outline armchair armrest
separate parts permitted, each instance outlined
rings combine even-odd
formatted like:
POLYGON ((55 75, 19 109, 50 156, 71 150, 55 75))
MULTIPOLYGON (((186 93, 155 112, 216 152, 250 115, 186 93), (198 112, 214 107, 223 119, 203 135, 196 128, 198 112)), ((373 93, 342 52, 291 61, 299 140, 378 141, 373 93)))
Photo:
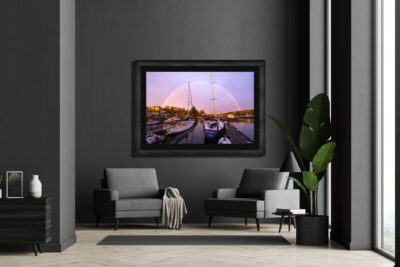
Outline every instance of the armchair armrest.
POLYGON ((285 190, 264 190, 261 197, 264 201, 265 205, 265 217, 273 217, 272 213, 276 211, 277 208, 281 208, 300 209, 300 191, 297 189, 287 189, 285 190))
POLYGON ((220 189, 215 189, 213 192, 213 198, 223 199, 230 198, 236 198, 237 188, 218 188, 220 189))
POLYGON ((94 199, 100 199, 108 201, 114 201, 119 199, 119 194, 117 190, 109 189, 95 189, 94 192, 94 199))
POLYGON ((119 199, 119 194, 117 190, 107 189, 96 189, 94 190, 93 201, 93 206, 94 214, 98 216, 113 216, 113 212, 115 208, 115 201, 119 199))

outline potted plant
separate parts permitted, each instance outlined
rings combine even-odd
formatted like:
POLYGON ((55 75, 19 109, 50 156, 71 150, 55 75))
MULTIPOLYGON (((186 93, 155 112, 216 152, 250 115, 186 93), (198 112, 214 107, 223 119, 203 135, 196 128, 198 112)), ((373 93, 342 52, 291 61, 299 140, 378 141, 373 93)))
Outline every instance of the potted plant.
POLYGON ((305 194, 309 200, 309 215, 301 216, 296 216, 297 225, 296 234, 297 244, 310 245, 324 245, 328 244, 328 216, 324 215, 318 215, 317 202, 317 198, 319 183, 324 176, 326 168, 333 158, 336 145, 331 139, 331 126, 329 110, 329 97, 325 94, 319 94, 312 99, 307 105, 303 118, 299 139, 299 146, 297 146, 292 135, 286 126, 277 119, 271 116, 270 117, 278 126, 286 136, 296 156, 302 171, 302 180, 290 177, 301 189, 305 194))

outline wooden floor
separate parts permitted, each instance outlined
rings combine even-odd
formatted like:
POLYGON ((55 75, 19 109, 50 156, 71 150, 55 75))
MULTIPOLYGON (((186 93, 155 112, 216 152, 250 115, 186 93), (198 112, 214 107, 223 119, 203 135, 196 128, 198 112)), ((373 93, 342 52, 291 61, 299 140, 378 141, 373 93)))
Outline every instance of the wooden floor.
POLYGON ((175 231, 160 228, 153 225, 131 225, 121 224, 120 229, 116 232, 108 225, 97 228, 90 225, 77 227, 77 243, 62 253, 45 253, 35 257, 30 253, 0 254, 0 267, 17 266, 42 267, 47 266, 171 266, 177 267, 194 266, 322 266, 369 266, 392 267, 395 263, 372 251, 348 251, 333 243, 328 247, 295 246, 295 231, 287 233, 287 228, 283 229, 282 234, 293 245, 289 246, 244 246, 240 245, 226 246, 114 246, 97 246, 96 244, 108 235, 209 235, 213 234, 220 235, 256 235, 277 234, 278 224, 261 224, 261 231, 257 232, 255 224, 250 222, 248 226, 237 224, 216 224, 210 229, 201 224, 184 225, 184 229, 175 231))

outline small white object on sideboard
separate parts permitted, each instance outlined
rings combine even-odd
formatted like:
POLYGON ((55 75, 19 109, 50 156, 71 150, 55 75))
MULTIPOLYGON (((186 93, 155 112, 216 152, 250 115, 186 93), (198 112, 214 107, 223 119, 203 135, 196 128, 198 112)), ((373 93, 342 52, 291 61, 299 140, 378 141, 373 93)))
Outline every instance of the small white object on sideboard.
POLYGON ((29 185, 29 196, 35 198, 41 198, 42 194, 42 185, 39 179, 39 175, 33 175, 29 185))

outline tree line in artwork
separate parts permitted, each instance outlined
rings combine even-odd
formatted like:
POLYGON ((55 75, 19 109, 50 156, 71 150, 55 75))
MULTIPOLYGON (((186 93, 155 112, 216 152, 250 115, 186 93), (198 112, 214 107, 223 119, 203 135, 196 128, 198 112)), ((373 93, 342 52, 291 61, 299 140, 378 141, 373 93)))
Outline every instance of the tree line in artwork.
MULTIPOLYGON (((186 108, 173 107, 167 106, 163 108, 158 106, 152 107, 146 107, 147 112, 146 116, 149 117, 180 117, 182 118, 187 116, 188 112, 186 108)), ((242 110, 223 113, 217 114, 215 115, 222 117, 234 117, 238 118, 239 117, 254 118, 254 109, 249 109, 247 110, 242 110)), ((207 113, 203 110, 198 110, 194 105, 190 110, 189 117, 193 118, 202 117, 213 115, 207 113)))

